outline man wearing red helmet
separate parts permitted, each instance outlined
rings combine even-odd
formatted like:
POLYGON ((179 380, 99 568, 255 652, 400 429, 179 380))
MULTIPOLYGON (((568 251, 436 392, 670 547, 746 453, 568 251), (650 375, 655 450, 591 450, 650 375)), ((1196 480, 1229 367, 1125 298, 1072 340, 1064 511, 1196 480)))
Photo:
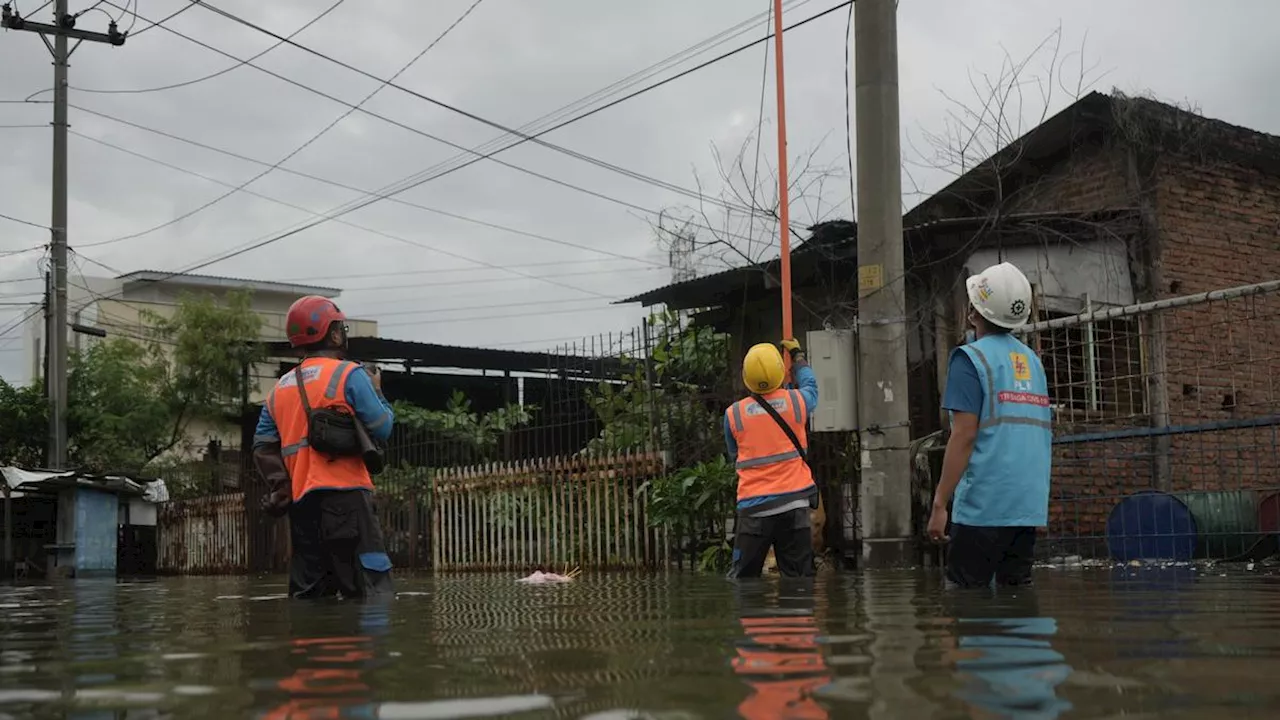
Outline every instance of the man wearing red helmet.
POLYGON ((273 516, 289 515, 292 547, 289 588, 293 597, 361 597, 391 591, 391 565, 370 499, 373 483, 362 454, 356 424, 361 423, 371 438, 386 440, 391 434, 395 414, 381 393, 380 376, 345 358, 348 332, 345 316, 330 299, 309 295, 294 302, 286 315, 286 333, 291 346, 305 351, 302 363, 279 380, 267 396, 255 434, 253 460, 271 490, 263 500, 263 509, 273 516))

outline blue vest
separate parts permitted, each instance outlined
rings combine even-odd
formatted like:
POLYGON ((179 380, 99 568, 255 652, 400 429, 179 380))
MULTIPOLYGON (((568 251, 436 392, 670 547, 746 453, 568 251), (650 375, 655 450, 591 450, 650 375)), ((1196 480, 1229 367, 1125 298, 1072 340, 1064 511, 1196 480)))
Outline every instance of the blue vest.
POLYGON ((1031 349, 1009 334, 992 334, 954 350, 968 355, 976 369, 983 388, 983 404, 979 416, 979 429, 969 464, 955 492, 951 519, 957 524, 990 527, 1047 525, 1052 451, 1051 413, 1046 378, 1041 361, 1031 349))

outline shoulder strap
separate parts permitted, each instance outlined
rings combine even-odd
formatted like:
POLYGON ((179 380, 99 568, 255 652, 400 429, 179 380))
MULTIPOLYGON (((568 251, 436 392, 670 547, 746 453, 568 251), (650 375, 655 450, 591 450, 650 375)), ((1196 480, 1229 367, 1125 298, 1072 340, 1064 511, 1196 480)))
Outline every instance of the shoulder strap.
POLYGON ((771 417, 783 431, 792 443, 795 449, 803 462, 807 464, 807 454, 805 450, 801 445, 795 433, 768 400, 756 393, 752 393, 753 398, 771 417))
POLYGON ((300 362, 293 371, 304 411, 309 423, 312 415, 312 410, 304 385, 304 379, 302 369, 302 363, 300 362))

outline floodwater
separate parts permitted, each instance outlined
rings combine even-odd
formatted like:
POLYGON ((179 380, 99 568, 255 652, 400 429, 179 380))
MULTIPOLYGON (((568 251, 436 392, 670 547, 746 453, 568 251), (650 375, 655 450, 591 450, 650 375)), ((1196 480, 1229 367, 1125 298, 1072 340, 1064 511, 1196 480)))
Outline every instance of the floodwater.
POLYGON ((512 575, 401 579, 395 599, 382 603, 288 601, 278 579, 167 578, 151 582, 75 581, 58 586, 0 587, 0 718, 593 718, 749 718, 1275 718, 1280 706, 1280 578, 1265 570, 1168 568, 1039 570, 1036 590, 1001 594, 944 591, 932 571, 837 574, 798 584, 771 579, 733 584, 719 578, 682 575, 587 575, 566 586, 517 586, 512 575))

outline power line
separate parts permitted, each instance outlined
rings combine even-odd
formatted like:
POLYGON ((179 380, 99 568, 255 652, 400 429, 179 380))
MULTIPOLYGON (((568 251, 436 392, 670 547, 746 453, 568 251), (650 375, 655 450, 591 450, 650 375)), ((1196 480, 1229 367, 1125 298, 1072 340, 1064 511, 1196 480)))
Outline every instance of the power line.
MULTIPOLYGON (((372 191, 285 167, 277 167, 270 163, 143 125, 101 112, 73 104, 73 108, 120 124, 257 165, 270 166, 284 173, 369 196, 378 195, 372 191)), ((555 244, 596 253, 618 259, 665 267, 660 263, 645 258, 630 256, 479 219, 409 201, 398 197, 384 196, 385 199, 397 204, 473 224, 555 244)), ((82 244, 81 248, 95 247, 114 243, 132 236, 82 244)), ((244 183, 239 188, 243 190, 244 183)))
POLYGON ((620 306, 610 305, 589 307, 553 311, 526 313, 493 315, 474 317, 452 318, 394 323, 387 324, 379 323, 379 328, 392 327, 408 327, 424 325, 449 324, 464 322, 475 322, 493 320, 501 320, 515 318, 534 317, 604 311, 605 310, 617 310, 620 306))
MULTIPOLYGON (((656 213, 630 203, 621 202, 597 192, 494 158, 497 154, 583 119, 603 110, 715 63, 771 38, 772 33, 764 38, 712 59, 676 75, 608 103, 532 135, 514 134, 521 135, 520 139, 492 152, 480 154, 477 150, 470 149, 362 108, 357 108, 360 112, 414 133, 477 156, 473 160, 417 182, 392 194, 396 194, 464 168, 481 160, 490 159, 496 163, 567 188, 626 206, 648 214, 656 213)), ((251 67, 297 87, 335 102, 352 107, 350 103, 264 68, 248 62, 251 67)), ((236 60, 241 59, 220 49, 166 27, 165 30, 192 43, 236 60)), ((847 5, 853 0, 848 0, 840 5, 794 24, 785 30, 794 29, 847 5)), ((704 199, 701 194, 693 193, 697 198, 704 199)), ((276 38, 280 36, 264 31, 276 38)), ((310 52, 315 51, 297 46, 310 52)), ((400 87, 391 82, 392 87, 400 87)))
MULTIPOLYGON (((81 92, 97 94, 139 94, 163 91, 191 86, 224 75, 268 54, 285 44, 282 40, 244 61, 237 62, 221 70, 204 76, 181 82, 149 88, 127 89, 98 89, 75 87, 71 89, 81 92)), ((339 0, 327 9, 300 27, 287 37, 291 39, 306 30, 342 5, 347 0, 339 0)), ((177 15, 194 7, 195 3, 190 3, 156 24, 163 24, 177 15)), ((139 34, 157 25, 152 25, 140 30, 139 34)), ((135 22, 138 16, 134 13, 135 22)))
MULTIPOLYGON (((446 307, 435 307, 428 309, 421 309, 373 313, 378 317, 411 316, 432 315, 438 313, 455 312, 509 308, 516 307, 536 307, 552 305, 562 305, 568 303, 578 303, 589 302, 580 298, 572 299, 540 300, 482 305, 469 305, 446 307)), ((354 315, 359 311, 353 311, 354 315)), ((376 321, 376 317, 370 317, 376 321)))
MULTIPOLYGON (((430 283, 420 282, 410 284, 392 285, 379 284, 379 285, 342 288, 344 294, 355 292, 450 287, 512 282, 523 278, 490 278, 480 279, 456 280, 430 283)), ((566 277, 597 276, 602 273, 596 270, 533 276, 537 278, 557 278, 566 277)), ((650 272, 658 272, 664 268, 645 268, 626 268, 610 270, 610 274, 650 272)))
MULTIPOLYGON (((513 268, 494 264, 472 258, 465 255, 343 220, 337 220, 340 224, 416 247, 429 250, 462 260, 474 263, 529 279, 539 279, 539 277, 525 274, 513 268)), ((115 150, 224 187, 234 187, 229 183, 187 169, 76 131, 68 131, 73 135, 115 150)), ((321 218, 313 223, 314 225, 328 218, 308 208, 285 201, 245 188, 239 188, 240 192, 321 218)), ((188 272, 266 245, 288 236, 287 234, 243 247, 221 258, 199 264, 182 272, 188 272)), ((596 292, 542 278, 544 282, 591 295, 605 297, 596 292)), ((82 248, 94 246, 94 243, 78 245, 82 248)))
POLYGON ((51 229, 47 227, 34 222, 24 220, 4 214, 0 214, 0 219, 4 219, 16 223, 25 225, 47 231, 51 229))
MULTIPOLYGON (((272 237, 250 243, 235 250, 198 263, 185 269, 172 271, 159 280, 194 271, 287 238, 323 223, 372 204, 383 198, 373 198, 354 204, 348 203, 346 207, 329 214, 322 219, 299 226, 272 237)), ((581 120, 705 68, 771 39, 774 35, 770 33, 765 37, 739 47, 672 76, 642 88, 589 111, 582 113, 538 133, 545 134, 581 120)), ((453 168, 413 182, 392 192, 391 195, 398 194, 448 174, 493 155, 504 151, 523 143, 525 139, 519 139, 505 146, 453 168)), ((846 0, 840 4, 784 28, 784 32, 800 27, 849 5, 853 0, 846 0)), ((221 54, 228 54, 165 27, 164 29, 221 54)), ((285 78, 281 78, 290 83, 306 87, 285 78)), ((361 111, 373 115, 366 109, 361 111)))
MULTIPOLYGON (((246 62, 245 64, 294 86, 411 132, 462 151, 475 155, 475 151, 432 134, 363 108, 358 108, 351 103, 260 66, 246 62)), ((578 185, 573 184, 503 160, 493 159, 493 156, 526 141, 522 139, 504 148, 475 157, 475 162, 491 158, 495 163, 560 186, 652 215, 656 212, 578 185)), ((213 46, 164 26, 166 31, 195 44, 235 60, 239 58, 213 46)), ((473 164, 469 162, 391 193, 395 195, 473 164)), ((345 214, 376 202, 386 196, 362 204, 358 204, 338 214, 345 214)), ((295 234, 309 228, 304 227, 289 233, 295 234)), ((707 226, 697 225, 702 228, 715 230, 707 226)))
MULTIPOLYGON (((749 209, 720 199, 704 196, 700 191, 691 189, 635 171, 530 135, 454 105, 395 83, 394 78, 384 79, 303 44, 285 38, 270 30, 201 0, 192 1, 211 12, 263 34, 350 71, 446 110, 548 149, 587 163, 690 198, 715 204, 729 210, 745 211, 749 209)), ((470 150, 450 142, 445 143, 459 149, 470 150)))
POLYGON ((7 257, 34 251, 46 249, 48 247, 45 243, 40 245, 32 246, 16 250, 6 251, 0 252, 0 257, 7 257))
MULTIPOLYGON (((465 268, 435 268, 414 270, 392 271, 373 273, 351 273, 335 275, 326 275, 280 278, 285 282, 303 282, 379 278, 412 275, 454 274, 459 273, 487 271, 482 267, 467 267, 465 268)), ((519 264, 521 268, 529 268, 589 264, 593 265, 610 262, 615 262, 620 259, 614 260, 603 259, 561 260, 535 262, 519 264)), ((654 269, 666 269, 661 264, 656 264, 654 269)), ((650 268, 632 268, 629 270, 647 270, 650 268)), ((344 292, 348 289, 343 287, 344 292)))
MULTIPOLYGON (((148 26, 130 35, 130 37, 135 37, 157 27, 162 27, 171 20, 193 8, 195 3, 188 3, 159 21, 155 22, 151 22, 148 26)), ((137 6, 137 0, 133 0, 134 11, 134 24, 140 18, 136 12, 137 6)), ((129 31, 132 32, 132 23, 129 31)))
MULTIPOLYGON (((144 236, 187 219, 217 204, 276 170, 327 134, 334 127, 353 112, 360 109, 383 89, 385 85, 377 88, 367 95, 358 103, 344 112, 311 137, 261 172, 235 187, 196 208, 160 224, 145 230, 98 243, 83 246, 103 245, 144 236)), ((474 0, 473 4, 456 20, 410 61, 399 69, 392 79, 399 77, 438 44, 478 6, 482 0, 474 0)), ((326 15, 346 0, 339 0, 319 17, 326 15)))

